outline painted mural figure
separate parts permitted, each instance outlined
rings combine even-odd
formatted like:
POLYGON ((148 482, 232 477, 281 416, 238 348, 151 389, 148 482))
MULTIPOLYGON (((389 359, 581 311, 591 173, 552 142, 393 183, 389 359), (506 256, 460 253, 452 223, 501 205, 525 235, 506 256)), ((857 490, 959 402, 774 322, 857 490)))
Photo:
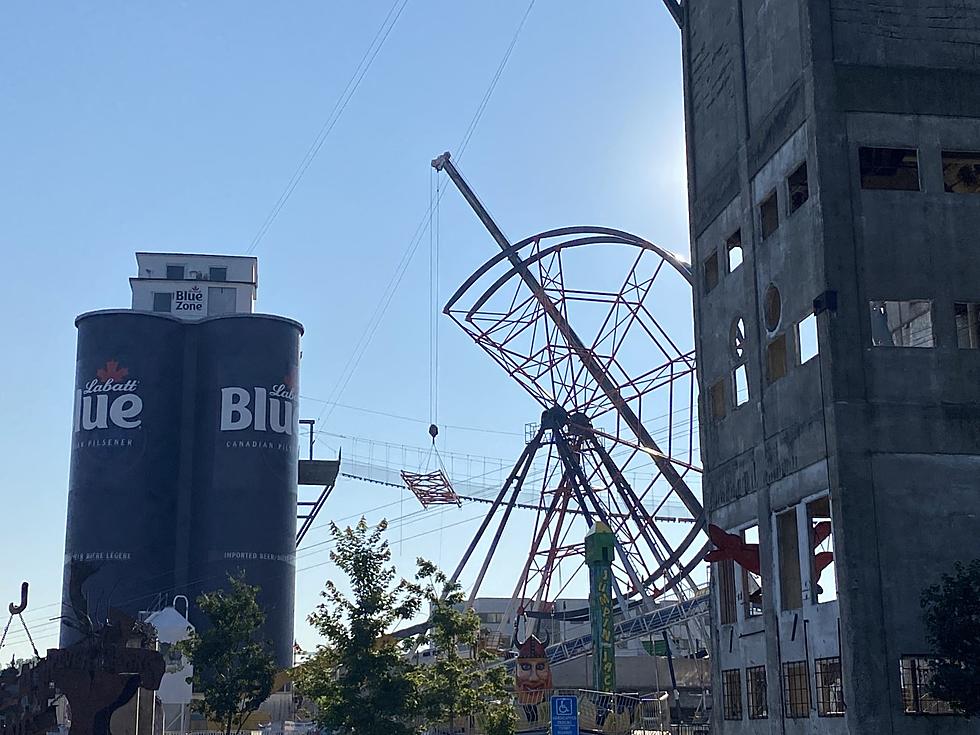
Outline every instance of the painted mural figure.
POLYGON ((538 706, 545 702, 552 687, 552 674, 546 652, 547 641, 543 642, 532 634, 516 646, 518 650, 515 674, 515 689, 517 702, 522 706, 525 717, 528 722, 536 722, 541 718, 538 706))

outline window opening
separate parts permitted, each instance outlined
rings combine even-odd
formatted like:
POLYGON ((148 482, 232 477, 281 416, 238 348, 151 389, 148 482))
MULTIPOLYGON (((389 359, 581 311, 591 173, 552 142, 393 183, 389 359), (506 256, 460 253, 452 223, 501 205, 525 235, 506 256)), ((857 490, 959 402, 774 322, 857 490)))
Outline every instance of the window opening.
POLYGON ((728 272, 731 273, 741 265, 743 261, 743 252, 740 228, 728 238, 726 242, 726 246, 728 266, 728 272))
POLYGON ((802 607, 802 579, 799 548, 799 537, 797 515, 797 505, 790 509, 776 515, 776 529, 777 537, 781 609, 786 610, 798 609, 802 607))
POLYGON ((783 694, 786 718, 808 718, 810 713, 810 699, 809 680, 807 662, 805 661, 787 662, 783 664, 783 694))
POLYGON ((741 682, 740 669, 733 669, 722 671, 723 699, 723 714, 725 720, 742 720, 741 682))
POLYGON ((833 716, 843 716, 845 712, 842 681, 841 658, 837 657, 819 658, 814 660, 815 672, 818 716, 824 717, 833 716))
POLYGON ((717 251, 706 259, 703 269, 704 287, 705 295, 718 285, 720 276, 717 251))
POLYGON ((209 267, 209 280, 214 281, 227 281, 227 267, 209 267))
POLYGON ((800 364, 803 364, 819 354, 818 336, 816 319, 815 315, 811 313, 797 325, 800 360, 800 364))
POLYGON ((764 665, 746 668, 747 707, 749 719, 768 719, 767 682, 766 669, 764 665))
POLYGON ((980 303, 954 303, 954 309, 958 348, 965 349, 980 349, 980 303))
POLYGON ((725 559, 717 562, 715 568, 718 580, 719 602, 720 621, 722 625, 734 624, 737 620, 737 614, 734 561, 730 559, 725 559))
POLYGON ((949 193, 962 193, 971 194, 980 193, 980 152, 962 152, 942 151, 942 157, 945 191, 949 193))
POLYGON ((926 715, 953 714, 952 706, 946 701, 936 697, 930 693, 931 682, 935 672, 934 667, 935 660, 927 657, 913 656, 902 656, 900 661, 902 694, 905 713, 926 715))
POLYGON ((169 280, 183 280, 185 277, 185 266, 181 265, 166 265, 166 278, 169 280))
POLYGON ((809 198, 809 192, 807 166, 805 160, 797 169, 790 174, 787 180, 789 193, 789 210, 791 214, 798 210, 809 198))
POLYGON ((834 540, 830 501, 829 496, 825 496, 807 504, 807 510, 810 533, 812 589, 812 599, 817 604, 837 600, 837 587, 834 540))
POLYGON ((767 348, 767 368, 769 383, 773 383, 787 374, 787 342, 785 334, 780 336, 771 341, 767 348))
POLYGON ((748 402, 749 396, 746 365, 742 364, 737 367, 733 370, 733 386, 735 406, 739 407, 748 402))
POLYGON ((769 237, 779 228, 779 217, 777 192, 773 191, 759 206, 761 221, 761 228, 763 240, 769 237))
POLYGON ((913 300, 909 301, 870 301, 872 341, 873 346, 884 346, 930 348, 934 346, 933 330, 931 310, 932 302, 925 300, 913 300))
POLYGON ((172 304, 173 294, 169 292, 153 292, 153 305, 152 309, 154 312, 171 313, 172 309, 172 304))
POLYGON ((859 150, 859 160, 862 189, 918 191, 920 187, 917 150, 904 148, 862 147, 859 150))
POLYGON ((727 406, 725 387, 725 380, 720 380, 709 388, 711 413, 712 417, 717 420, 724 418, 726 414, 727 406))
POLYGON ((769 284, 764 295, 764 316, 766 328, 769 333, 774 333, 779 326, 781 319, 781 295, 777 287, 773 284, 769 284))
POLYGON ((737 318, 732 326, 731 333, 731 347, 733 356, 737 360, 742 360, 745 356, 745 325, 742 318, 737 318))
POLYGON ((208 298, 207 311, 208 315, 218 315, 236 313, 237 290, 233 287, 222 287, 208 286, 208 298))
MULTIPOLYGON (((763 612, 763 587, 760 564, 757 563, 753 565, 742 566, 742 586, 744 613, 746 618, 760 616, 763 612)), ((747 548, 755 550, 755 559, 758 560, 759 537, 759 526, 753 526, 741 532, 742 540, 747 548)))

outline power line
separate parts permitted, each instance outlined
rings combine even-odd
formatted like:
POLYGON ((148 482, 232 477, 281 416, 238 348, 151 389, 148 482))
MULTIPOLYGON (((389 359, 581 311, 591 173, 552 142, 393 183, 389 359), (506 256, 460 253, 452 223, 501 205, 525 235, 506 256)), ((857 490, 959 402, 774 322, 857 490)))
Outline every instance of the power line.
MULTIPOLYGON (((339 400, 350 381, 380 324, 403 277, 422 240, 427 224, 431 220, 432 206, 437 207, 446 189, 444 189, 438 193, 422 217, 408 246, 404 252, 369 321, 367 327, 362 333, 343 369, 334 388, 328 396, 331 404, 339 400)), ((505 67, 516 45, 535 0, 531 0, 496 70, 458 147, 457 160, 461 158, 485 111, 505 67)), ((334 408, 325 406, 316 419, 319 423, 325 411, 328 420, 334 408)))
POLYGON ((408 0, 395 0, 395 1, 359 62, 354 72, 327 118, 324 122, 306 153, 287 183, 283 191, 252 240, 246 252, 250 254, 255 250, 283 208, 340 118, 407 5, 408 0))

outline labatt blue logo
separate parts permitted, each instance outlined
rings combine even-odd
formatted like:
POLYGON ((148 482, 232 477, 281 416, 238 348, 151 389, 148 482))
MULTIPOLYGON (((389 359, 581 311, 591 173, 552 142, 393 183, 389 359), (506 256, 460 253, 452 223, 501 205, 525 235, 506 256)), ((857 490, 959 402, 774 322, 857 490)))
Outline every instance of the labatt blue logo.
POLYGON ((284 382, 268 388, 256 387, 249 389, 234 386, 221 388, 220 431, 235 431, 250 430, 292 435, 294 430, 294 416, 295 394, 288 384, 284 382))
POLYGON ((116 360, 108 360, 104 367, 98 369, 95 377, 76 389, 74 405, 74 432, 113 428, 134 429, 140 426, 143 402, 137 391, 140 382, 129 377, 129 369, 120 366, 116 360))

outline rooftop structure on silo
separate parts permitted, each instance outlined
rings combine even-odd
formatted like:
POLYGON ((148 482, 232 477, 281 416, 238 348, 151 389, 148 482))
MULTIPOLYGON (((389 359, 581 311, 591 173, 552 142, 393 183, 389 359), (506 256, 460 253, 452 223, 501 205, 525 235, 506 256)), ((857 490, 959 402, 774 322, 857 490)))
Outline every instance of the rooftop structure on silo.
POLYGON ((139 252, 136 255, 138 270, 137 276, 130 279, 133 309, 173 315, 181 319, 194 320, 210 316, 252 313, 257 291, 257 257, 177 253, 139 252))

